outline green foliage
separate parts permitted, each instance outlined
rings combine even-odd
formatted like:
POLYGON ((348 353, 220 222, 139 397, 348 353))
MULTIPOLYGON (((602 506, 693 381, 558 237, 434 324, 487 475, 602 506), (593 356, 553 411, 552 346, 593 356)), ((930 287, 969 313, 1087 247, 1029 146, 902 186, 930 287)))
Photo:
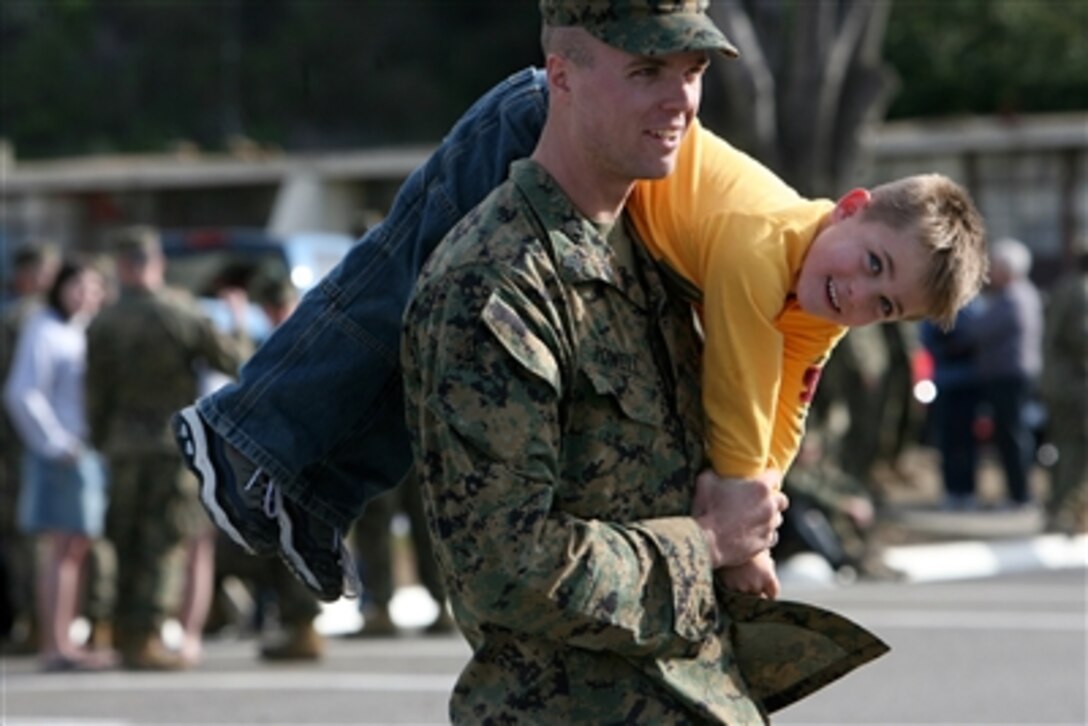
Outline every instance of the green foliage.
POLYGON ((885 55, 903 78, 903 87, 889 111, 890 117, 905 117, 981 113, 1020 113, 1088 109, 1088 3, 1083 0, 896 0, 886 38, 885 55))
POLYGON ((526 0, 219 0, 5 0, 0 7, 0 136, 12 139, 21 158, 113 151, 159 151, 176 140, 190 140, 207 149, 220 149, 238 135, 293 149, 328 148, 439 139, 468 104, 502 76, 540 60, 536 5, 526 0))
MULTIPOLYGON (((434 142, 478 95, 508 73, 541 60, 535 0, 6 0, 0 6, 0 137, 10 138, 21 158, 117 151, 159 151, 182 138, 216 150, 237 134, 295 150, 409 142, 434 142)), ((1088 108, 1088 3, 1083 0, 897 0, 887 35, 886 54, 904 83, 891 111, 893 116, 938 115, 961 112, 1038 111, 1088 108)))

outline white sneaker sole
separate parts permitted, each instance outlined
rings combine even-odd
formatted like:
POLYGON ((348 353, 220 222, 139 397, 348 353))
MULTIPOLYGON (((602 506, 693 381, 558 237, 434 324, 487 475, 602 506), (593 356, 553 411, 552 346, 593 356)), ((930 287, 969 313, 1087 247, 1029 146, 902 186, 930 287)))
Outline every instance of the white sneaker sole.
POLYGON ((204 425, 197 412, 195 406, 189 406, 178 413, 188 430, 188 439, 186 446, 191 447, 191 451, 183 452, 199 473, 201 483, 200 494, 203 505, 211 516, 216 526, 222 530, 237 544, 250 554, 255 554, 252 548, 233 525, 226 513, 218 504, 215 496, 216 476, 211 462, 207 455, 208 445, 203 429, 204 425))

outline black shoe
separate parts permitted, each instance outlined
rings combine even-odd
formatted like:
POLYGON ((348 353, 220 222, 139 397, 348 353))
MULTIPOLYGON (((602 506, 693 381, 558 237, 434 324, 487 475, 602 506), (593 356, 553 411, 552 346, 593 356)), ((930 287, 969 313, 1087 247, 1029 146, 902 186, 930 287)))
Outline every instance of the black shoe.
POLYGON ((272 489, 271 480, 260 468, 245 458, 229 445, 206 424, 194 406, 189 406, 175 414, 172 419, 176 441, 187 465, 201 481, 200 494, 202 503, 214 523, 250 554, 272 556, 279 548, 280 532, 275 509, 271 508, 272 489))
POLYGON ((357 597, 361 589, 353 559, 339 531, 304 510, 288 498, 283 497, 278 487, 272 485, 270 511, 275 512, 280 531, 279 554, 290 571, 322 601, 333 602, 343 596, 357 597))

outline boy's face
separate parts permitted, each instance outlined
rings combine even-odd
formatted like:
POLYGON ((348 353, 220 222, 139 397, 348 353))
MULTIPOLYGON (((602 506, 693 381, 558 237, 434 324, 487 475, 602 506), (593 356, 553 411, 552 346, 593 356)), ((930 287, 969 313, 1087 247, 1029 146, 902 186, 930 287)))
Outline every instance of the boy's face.
POLYGON ((924 315, 926 296, 921 282, 927 267, 928 258, 913 229, 895 231, 883 223, 867 221, 861 213, 871 199, 867 190, 856 189, 839 200, 828 224, 818 232, 803 262, 796 286, 797 301, 805 312, 843 326, 851 327, 924 315))

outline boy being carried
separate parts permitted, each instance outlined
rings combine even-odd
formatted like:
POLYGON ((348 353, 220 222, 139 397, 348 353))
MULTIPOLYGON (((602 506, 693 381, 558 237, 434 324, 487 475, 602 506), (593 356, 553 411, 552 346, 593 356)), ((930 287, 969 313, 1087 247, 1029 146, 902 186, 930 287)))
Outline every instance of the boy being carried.
MULTIPOLYGON (((713 185, 700 184, 699 164, 705 172, 713 143, 697 155, 698 143, 686 145, 672 177, 638 185, 629 206, 642 240, 696 308, 705 334, 703 392, 709 457, 716 473, 724 478, 769 480, 776 486, 798 452, 807 412, 824 362, 848 328, 878 322, 929 318, 949 327, 957 311, 979 291, 987 276, 984 224, 966 190, 937 173, 911 176, 868 189, 854 189, 838 200, 802 200, 778 210, 753 214, 723 209, 714 196, 713 185)), ((779 587, 768 550, 748 563, 720 571, 719 577, 729 589, 775 598, 779 587)))

